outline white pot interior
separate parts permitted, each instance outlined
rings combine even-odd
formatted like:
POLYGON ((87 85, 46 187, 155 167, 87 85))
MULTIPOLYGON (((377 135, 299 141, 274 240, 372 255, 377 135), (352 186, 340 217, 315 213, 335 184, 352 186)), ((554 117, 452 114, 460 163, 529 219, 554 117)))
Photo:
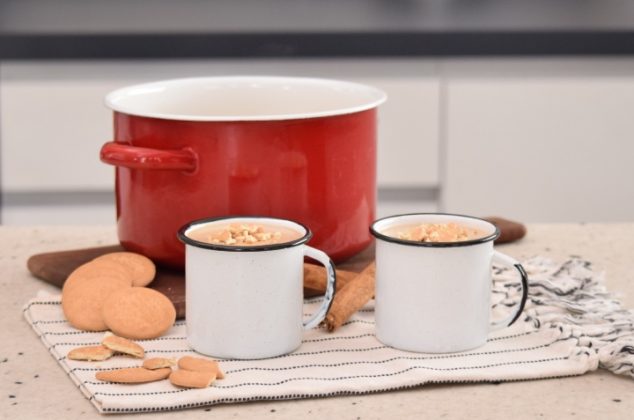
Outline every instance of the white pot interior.
POLYGON ((359 112, 376 107, 386 100, 386 94, 378 89, 361 84, 327 79, 286 77, 256 76, 231 76, 229 77, 209 77, 167 80, 131 86, 114 91, 106 96, 106 105, 116 111, 132 115, 177 120, 200 121, 243 121, 282 120, 321 117, 359 112))

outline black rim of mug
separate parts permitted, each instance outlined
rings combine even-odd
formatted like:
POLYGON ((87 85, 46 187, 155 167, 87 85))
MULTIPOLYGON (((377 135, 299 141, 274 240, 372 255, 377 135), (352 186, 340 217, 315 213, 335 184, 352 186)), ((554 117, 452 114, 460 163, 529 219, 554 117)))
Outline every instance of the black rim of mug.
POLYGON ((258 252, 284 249, 304 244, 312 238, 312 233, 308 227, 296 221, 268 216, 256 215, 235 215, 228 216, 205 218, 192 221, 180 228, 177 234, 180 241, 188 245, 206 249, 233 252, 258 252), (214 244, 195 240, 186 235, 187 231, 199 225, 215 222, 233 220, 239 221, 241 219, 263 219, 276 221, 289 222, 299 226, 306 232, 303 236, 295 240, 281 243, 263 245, 241 246, 214 244))
POLYGON ((447 213, 408 213, 388 216, 374 221, 370 227, 370 233, 376 238, 388 242, 409 246, 415 246, 437 248, 442 248, 459 247, 476 245, 488 242, 493 241, 500 236, 500 232, 497 226, 486 220, 476 217, 467 215, 447 213), (471 219, 486 223, 494 228, 493 233, 483 237, 465 241, 449 242, 426 242, 407 240, 395 238, 381 233, 375 229, 375 225, 386 220, 410 216, 447 216, 471 219))

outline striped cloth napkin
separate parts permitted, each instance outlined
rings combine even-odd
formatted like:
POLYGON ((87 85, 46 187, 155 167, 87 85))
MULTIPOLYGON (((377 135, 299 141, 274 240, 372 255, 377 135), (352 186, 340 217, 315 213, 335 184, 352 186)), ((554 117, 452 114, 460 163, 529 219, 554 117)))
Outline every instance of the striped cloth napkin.
MULTIPOLYGON (((97 370, 139 366, 140 360, 119 355, 102 362, 81 362, 67 359, 66 354, 74 347, 99 344, 104 334, 76 330, 64 320, 59 296, 39 297, 31 300, 24 308, 25 317, 53 357, 100 413, 124 413, 173 410, 217 404, 261 400, 278 400, 371 393, 409 388, 431 383, 496 382, 580 375, 601 367, 634 377, 634 313, 625 310, 602 286, 601 275, 592 270, 590 263, 577 258, 559 265, 541 257, 524 262, 530 278, 529 302, 523 318, 510 328, 492 333, 484 347, 469 351, 449 354, 425 354, 400 351, 386 346, 375 339, 373 303, 367 305, 333 334, 319 328, 306 332, 301 347, 288 355, 256 361, 221 360, 220 364, 227 376, 207 389, 183 389, 172 386, 167 380, 147 384, 124 385, 101 382, 94 378, 97 370)), ((185 321, 177 321, 167 334, 157 339, 138 342, 145 348, 147 357, 196 355, 186 344, 185 321)), ((493 317, 503 316, 519 297, 519 284, 514 273, 504 268, 494 267, 493 317)), ((306 300, 306 317, 319 306, 320 299, 306 300)))

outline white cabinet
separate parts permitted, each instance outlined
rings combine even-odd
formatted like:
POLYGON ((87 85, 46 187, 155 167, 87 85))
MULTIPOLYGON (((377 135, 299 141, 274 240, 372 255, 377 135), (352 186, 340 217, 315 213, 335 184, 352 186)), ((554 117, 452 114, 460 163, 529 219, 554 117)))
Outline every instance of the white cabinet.
POLYGON ((442 208, 447 211, 481 215, 498 214, 526 221, 562 222, 569 221, 633 221, 634 212, 634 60, 549 60, 513 60, 449 61, 446 65, 446 116, 445 161, 442 179, 442 208))
POLYGON ((112 169, 98 161, 99 146, 111 138, 111 112, 103 106, 103 96, 113 89, 134 83, 169 78, 209 75, 248 74, 269 74, 326 77, 362 82, 384 89, 390 98, 380 109, 378 175, 380 186, 405 186, 436 185, 438 178, 438 76, 435 64, 421 60, 307 60, 211 61, 181 62, 4 62, 0 68, 2 159, 2 191, 83 190, 112 189, 112 169))
POLYGON ((112 188, 112 170, 99 162, 99 146, 111 136, 111 116, 102 103, 103 93, 115 87, 117 83, 96 75, 92 66, 74 65, 26 64, 1 63, 0 86, 2 157, 1 163, 2 175, 2 189, 4 193, 107 189, 112 188))
POLYGON ((209 75, 266 74, 335 78, 365 83, 385 90, 390 98, 379 110, 378 183, 380 188, 436 188, 438 184, 438 121, 439 81, 437 65, 434 61, 411 59, 369 60, 325 59, 297 60, 261 60, 108 61, 23 61, 8 61, 0 63, 0 121, 2 188, 4 195, 3 223, 36 223, 32 215, 39 214, 36 222, 47 223, 47 213, 56 221, 72 223, 78 220, 111 223, 112 217, 105 219, 97 215, 111 213, 85 208, 82 198, 73 204, 73 193, 103 193, 101 201, 104 206, 112 208, 113 168, 99 162, 99 148, 112 137, 112 114, 103 104, 103 97, 111 90, 132 84, 161 79, 209 75), (57 192, 65 193, 71 203, 55 202, 57 192), (77 219, 77 212, 83 212, 84 218, 77 219))
POLYGON ((366 59, 131 61, 0 62, 0 121, 3 206, 3 223, 113 223, 113 168, 98 161, 100 145, 111 138, 111 112, 103 106, 103 95, 116 88, 145 81, 194 76, 240 74, 270 74, 335 78, 365 83, 384 89, 390 97, 379 111, 378 180, 380 195, 389 199, 379 202, 378 214, 439 210, 479 215, 501 215, 529 222, 598 221, 631 221, 634 217, 634 59, 495 59, 491 58, 474 60, 366 59))

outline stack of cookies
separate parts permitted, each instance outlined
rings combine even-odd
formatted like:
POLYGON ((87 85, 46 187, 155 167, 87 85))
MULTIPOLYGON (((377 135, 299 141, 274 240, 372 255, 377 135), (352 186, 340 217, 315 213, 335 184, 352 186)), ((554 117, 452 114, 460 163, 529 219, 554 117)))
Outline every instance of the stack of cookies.
POLYGON ((132 339, 149 339, 161 336, 173 325, 176 317, 176 311, 171 301, 163 294, 147 287, 155 277, 156 270, 152 261, 143 255, 129 252, 117 252, 101 256, 79 267, 72 272, 64 284, 62 295, 62 308, 65 316, 69 323, 76 328, 89 331, 101 331, 110 330, 120 336, 132 339))

